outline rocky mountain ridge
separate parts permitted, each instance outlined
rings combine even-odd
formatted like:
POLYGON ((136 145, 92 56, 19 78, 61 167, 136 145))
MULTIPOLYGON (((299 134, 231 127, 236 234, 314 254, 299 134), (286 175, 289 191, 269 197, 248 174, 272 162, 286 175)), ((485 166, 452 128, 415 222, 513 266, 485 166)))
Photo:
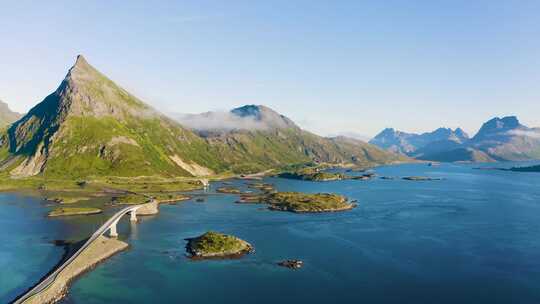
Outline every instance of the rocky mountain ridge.
POLYGON ((485 122, 475 136, 470 138, 459 128, 451 132, 440 129, 433 132, 419 135, 406 133, 389 129, 385 129, 370 142, 383 148, 405 154, 412 157, 424 160, 441 161, 467 161, 482 162, 505 161, 516 161, 540 159, 540 128, 530 128, 520 123, 517 117, 513 116, 497 117, 485 122), (437 133, 447 139, 439 140, 432 140, 438 136, 425 137, 425 134, 433 135, 437 133), (419 144, 421 136, 425 141, 419 144))

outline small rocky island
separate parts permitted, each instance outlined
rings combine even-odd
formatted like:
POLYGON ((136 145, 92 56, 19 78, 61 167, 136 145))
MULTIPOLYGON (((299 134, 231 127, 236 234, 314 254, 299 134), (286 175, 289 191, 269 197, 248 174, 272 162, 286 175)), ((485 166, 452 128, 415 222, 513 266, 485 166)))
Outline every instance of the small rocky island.
POLYGON ((268 193, 275 192, 276 190, 273 184, 265 183, 251 183, 247 185, 249 188, 256 189, 264 193, 268 193))
POLYGON ((221 187, 216 190, 216 191, 220 193, 231 194, 241 194, 241 190, 237 188, 229 186, 225 187, 221 187))
POLYGON ((186 248, 187 253, 193 258, 197 259, 222 258, 234 258, 243 256, 245 254, 253 252, 253 246, 247 242, 234 236, 222 234, 217 232, 210 231, 196 238, 187 239, 188 242, 186 248))
POLYGON ((299 269, 303 267, 303 261, 299 260, 285 260, 278 263, 277 262, 278 266, 279 266, 295 270, 299 269))
POLYGON ((98 208, 82 207, 60 207, 62 208, 57 208, 53 210, 48 213, 48 217, 70 216, 77 215, 89 215, 102 213, 102 210, 98 208))
POLYGON ((291 179, 296 179, 310 181, 317 181, 321 182, 328 181, 335 181, 339 180, 348 179, 349 177, 341 173, 336 173, 326 172, 316 167, 308 167, 288 172, 284 172, 278 175, 279 177, 291 179))
POLYGON ((407 176, 402 178, 403 180, 414 181, 438 181, 443 179, 441 178, 436 178, 421 176, 407 176))
MULTIPOLYGON (((282 173, 277 176, 284 178, 310 181, 323 182, 345 180, 369 180, 375 177, 377 175, 373 172, 367 172, 363 169, 364 174, 358 175, 349 175, 342 173, 338 172, 334 172, 324 171, 330 168, 324 167, 308 167, 282 173)), ((351 168, 348 172, 352 172, 351 168)))
POLYGON ((265 200, 269 205, 270 210, 295 212, 296 213, 310 213, 333 212, 350 210, 356 207, 357 205, 349 202, 347 198, 343 196, 335 194, 325 193, 310 194, 295 192, 276 192, 268 195, 265 200))

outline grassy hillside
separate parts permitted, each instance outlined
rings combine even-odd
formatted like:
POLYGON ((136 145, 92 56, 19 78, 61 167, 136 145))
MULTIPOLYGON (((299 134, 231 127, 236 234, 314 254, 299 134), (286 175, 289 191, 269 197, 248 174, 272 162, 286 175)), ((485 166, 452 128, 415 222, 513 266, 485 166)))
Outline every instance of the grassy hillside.
POLYGON ((46 98, 26 115, 10 127, 0 142, 0 155, 1 169, 8 172, 13 177, 26 177, 39 175, 49 178, 81 178, 111 176, 129 177, 142 176, 188 176, 209 175, 226 170, 225 164, 211 147, 204 140, 175 122, 163 116, 115 84, 88 64, 84 58, 79 57, 58 89, 46 98))
POLYGON ((375 165, 409 160, 407 157, 384 151, 376 147, 360 141, 341 137, 337 138, 324 138, 296 128, 248 131, 236 131, 214 136, 208 136, 207 141, 216 149, 223 159, 234 171, 243 172, 252 172, 261 171, 269 168, 286 166, 292 164, 312 162, 322 162, 338 164, 346 164, 367 167, 375 165))
MULTIPOLYGON (((375 165, 409 160, 405 157, 396 155, 360 141, 344 138, 324 138, 300 129, 289 119, 264 106, 249 105, 231 111, 236 119, 245 120, 254 130, 231 129, 225 132, 210 133, 202 137, 172 120, 157 112, 140 100, 127 92, 87 63, 80 55, 58 88, 16 122, 0 133, 0 178, 11 178, 10 184, 25 185, 54 185, 60 187, 68 180, 110 181, 112 177, 137 179, 148 177, 168 183, 182 177, 212 176, 231 173, 251 173, 298 164, 313 163, 328 163, 366 167, 375 165)), ((140 187, 127 182, 120 186, 124 188, 140 187)))

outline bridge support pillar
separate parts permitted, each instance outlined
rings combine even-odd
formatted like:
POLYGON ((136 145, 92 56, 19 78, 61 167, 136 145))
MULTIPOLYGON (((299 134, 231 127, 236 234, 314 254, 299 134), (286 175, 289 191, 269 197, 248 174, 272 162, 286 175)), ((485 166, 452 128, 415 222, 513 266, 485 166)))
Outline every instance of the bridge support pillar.
POLYGON ((200 179, 200 181, 205 189, 209 187, 209 180, 207 179, 200 179))
POLYGON ((110 237, 118 237, 117 228, 117 226, 115 222, 114 225, 111 226, 109 232, 110 237))
POLYGON ((134 210, 130 212, 130 221, 133 222, 137 222, 136 211, 137 210, 134 210))

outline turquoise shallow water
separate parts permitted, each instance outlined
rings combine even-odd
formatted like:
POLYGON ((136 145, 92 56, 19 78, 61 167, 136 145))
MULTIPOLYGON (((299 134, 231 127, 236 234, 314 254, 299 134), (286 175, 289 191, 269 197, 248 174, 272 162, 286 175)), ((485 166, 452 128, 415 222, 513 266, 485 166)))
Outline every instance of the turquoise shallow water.
MULTIPOLYGON (((162 207, 159 216, 145 218, 135 226, 124 220, 120 231, 133 248, 112 258, 75 282, 65 303, 232 303, 320 303, 337 302, 394 303, 540 303, 540 174, 481 170, 473 170, 471 165, 445 165, 440 166, 408 165, 376 168, 377 174, 389 176, 422 175, 445 178, 441 181, 414 182, 401 180, 345 181, 321 183, 268 178, 281 191, 334 192, 359 200, 359 207, 350 212, 323 214, 297 214, 267 211, 260 205, 235 205, 236 196, 209 194, 205 203, 190 202, 162 207), (185 238, 196 236, 208 230, 214 230, 239 236, 255 245, 256 253, 237 260, 219 261, 191 261, 184 256, 185 238), (276 267, 275 262, 288 258, 304 259, 305 267, 297 271, 276 267)), ((88 234, 105 218, 57 220, 43 219, 45 208, 35 208, 36 199, 3 194, 0 198, 0 236, 5 241, 0 246, 0 299, 2 303, 59 260, 62 249, 49 244, 46 240, 88 234)), ((236 185, 243 186, 245 182, 235 181, 236 185)))

